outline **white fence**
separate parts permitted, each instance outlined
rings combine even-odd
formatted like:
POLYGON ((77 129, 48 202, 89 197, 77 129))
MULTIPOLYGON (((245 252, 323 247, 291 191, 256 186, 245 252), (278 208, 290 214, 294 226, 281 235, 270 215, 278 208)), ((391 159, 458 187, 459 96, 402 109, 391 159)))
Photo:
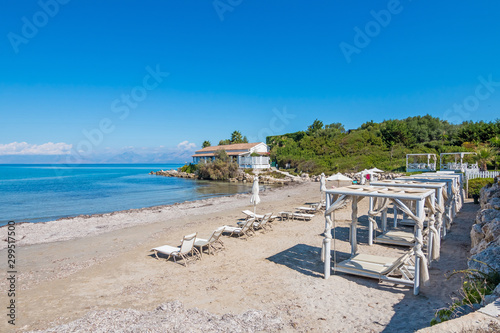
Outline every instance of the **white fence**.
POLYGON ((241 169, 242 168, 248 168, 259 169, 270 168, 270 157, 266 156, 250 156, 246 157, 240 156, 238 158, 238 163, 241 169))
POLYGON ((466 172, 466 176, 467 180, 471 179, 482 178, 493 178, 499 175, 500 175, 500 171, 477 171, 473 172, 466 172))

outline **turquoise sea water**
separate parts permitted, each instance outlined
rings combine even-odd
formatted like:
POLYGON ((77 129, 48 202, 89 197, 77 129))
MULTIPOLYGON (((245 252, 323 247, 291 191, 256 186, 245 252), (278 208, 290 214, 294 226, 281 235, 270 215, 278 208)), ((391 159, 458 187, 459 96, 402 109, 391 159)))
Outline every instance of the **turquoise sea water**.
POLYGON ((93 214, 176 203, 251 191, 251 185, 205 181, 149 175, 150 171, 173 169, 182 166, 177 164, 130 164, 104 165, 0 165, 0 226, 11 220, 18 222, 40 222, 84 214, 93 214))

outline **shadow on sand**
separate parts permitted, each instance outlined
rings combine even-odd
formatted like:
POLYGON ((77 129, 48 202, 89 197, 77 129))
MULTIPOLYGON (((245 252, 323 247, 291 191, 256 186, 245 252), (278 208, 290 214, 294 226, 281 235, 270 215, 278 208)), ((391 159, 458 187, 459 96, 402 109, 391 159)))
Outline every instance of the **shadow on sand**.
POLYGON ((306 275, 321 278, 323 277, 323 264, 320 257, 321 252, 321 248, 303 244, 298 244, 290 248, 265 259, 278 264, 283 265, 306 275))

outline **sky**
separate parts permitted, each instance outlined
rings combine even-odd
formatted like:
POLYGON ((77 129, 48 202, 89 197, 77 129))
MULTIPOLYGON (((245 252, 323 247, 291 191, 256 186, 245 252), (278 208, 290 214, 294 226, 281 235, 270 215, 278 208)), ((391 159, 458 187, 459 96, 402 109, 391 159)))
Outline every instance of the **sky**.
POLYGON ((65 161, 114 161, 109 157, 119 155, 122 161, 145 161, 161 155, 164 160, 183 163, 206 140, 216 144, 237 129, 252 142, 265 141, 265 136, 305 130, 316 118, 327 124, 339 122, 348 130, 371 120, 376 122, 428 114, 453 123, 468 121, 493 121, 500 117, 500 26, 498 1, 429 1, 421 0, 357 1, 338 0, 298 1, 217 0, 213 1, 176 0, 108 1, 84 0, 0 0, 0 118, 0 161, 37 161, 39 155, 66 156, 65 161))

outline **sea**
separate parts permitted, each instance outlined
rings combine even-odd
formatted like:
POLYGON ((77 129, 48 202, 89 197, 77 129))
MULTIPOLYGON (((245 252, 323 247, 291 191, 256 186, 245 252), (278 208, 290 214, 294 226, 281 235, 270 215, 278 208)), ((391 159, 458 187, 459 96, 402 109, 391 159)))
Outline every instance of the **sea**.
POLYGON ((0 166, 0 226, 5 225, 10 221, 19 222, 44 222, 72 216, 97 214, 132 209, 172 204, 240 193, 247 193, 251 191, 251 184, 206 181, 150 175, 150 171, 176 169, 183 164, 129 164, 61 165, 5 164, 0 166))

